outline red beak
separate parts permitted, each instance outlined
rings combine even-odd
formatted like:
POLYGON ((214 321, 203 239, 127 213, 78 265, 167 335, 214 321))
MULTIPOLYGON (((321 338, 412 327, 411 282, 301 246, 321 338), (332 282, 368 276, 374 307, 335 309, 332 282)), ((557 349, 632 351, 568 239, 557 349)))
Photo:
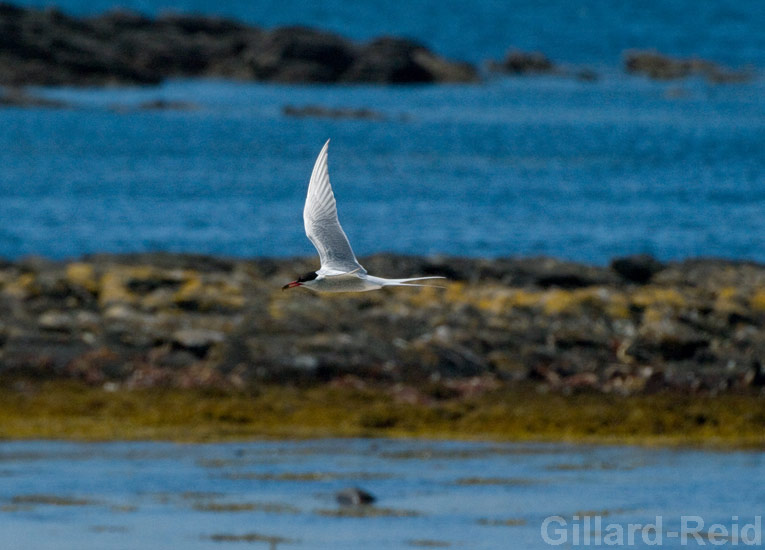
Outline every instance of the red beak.
POLYGON ((293 281, 282 287, 282 290, 285 290, 291 288, 302 286, 302 283, 301 283, 297 281, 293 281))

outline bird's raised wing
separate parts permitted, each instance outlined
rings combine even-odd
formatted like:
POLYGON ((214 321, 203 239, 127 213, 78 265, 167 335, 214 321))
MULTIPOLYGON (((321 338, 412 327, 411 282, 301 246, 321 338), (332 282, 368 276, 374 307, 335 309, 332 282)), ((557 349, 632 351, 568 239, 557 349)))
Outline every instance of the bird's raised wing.
POLYGON ((339 222, 334 195, 330 183, 327 163, 329 139, 322 149, 315 163, 309 184, 307 196, 303 215, 306 234, 318 251, 322 269, 340 272, 350 272, 355 271, 366 273, 364 269, 358 262, 352 250, 349 242, 339 222))

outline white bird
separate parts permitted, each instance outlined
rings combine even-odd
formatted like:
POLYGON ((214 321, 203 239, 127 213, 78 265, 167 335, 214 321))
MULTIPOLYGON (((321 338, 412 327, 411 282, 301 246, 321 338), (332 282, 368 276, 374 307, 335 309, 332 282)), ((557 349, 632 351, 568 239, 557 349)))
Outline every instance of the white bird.
POLYGON ((360 292, 378 289, 388 286, 429 286, 412 283, 429 279, 441 279, 445 277, 436 276, 396 279, 388 279, 369 275, 356 259, 347 237, 339 223, 334 195, 330 183, 327 163, 329 139, 319 154, 314 166, 310 180, 303 215, 306 234, 318 251, 321 267, 318 271, 306 273, 296 280, 285 285, 283 289, 302 287, 321 292, 360 292))

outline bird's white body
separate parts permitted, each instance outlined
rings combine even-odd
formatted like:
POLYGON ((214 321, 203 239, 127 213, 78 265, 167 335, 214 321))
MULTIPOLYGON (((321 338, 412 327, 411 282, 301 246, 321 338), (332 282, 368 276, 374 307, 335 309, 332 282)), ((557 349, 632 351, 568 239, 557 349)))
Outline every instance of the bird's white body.
POLYGON ((298 280, 288 284, 284 288, 303 286, 315 291, 328 292, 360 292, 379 289, 388 286, 427 286, 413 283, 428 279, 439 279, 444 277, 435 276, 400 279, 388 279, 369 275, 356 259, 349 242, 339 222, 334 195, 329 180, 327 156, 329 143, 329 139, 322 149, 317 159, 311 176, 303 215, 306 234, 319 253, 321 268, 317 271, 301 276, 298 280))

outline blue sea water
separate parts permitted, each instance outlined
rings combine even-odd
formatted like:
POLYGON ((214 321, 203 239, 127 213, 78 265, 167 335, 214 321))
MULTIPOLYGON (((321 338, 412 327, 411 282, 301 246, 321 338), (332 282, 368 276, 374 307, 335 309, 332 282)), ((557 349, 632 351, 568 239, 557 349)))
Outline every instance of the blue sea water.
MULTIPOLYGON (((445 55, 478 63, 500 58, 509 47, 540 50, 568 68, 593 68, 600 76, 594 83, 556 76, 516 77, 489 75, 481 84, 425 86, 290 86, 210 80, 175 80, 156 87, 36 89, 36 93, 74 103, 71 110, 0 108, 0 256, 12 258, 32 254, 61 258, 96 252, 167 250, 251 257, 309 255, 315 253, 302 231, 302 205, 313 160, 326 139, 331 137, 330 166, 341 221, 358 256, 384 251, 475 256, 546 255, 603 264, 616 255, 647 252, 664 259, 713 256, 765 261, 765 32, 765 14, 760 1, 581 2, 417 1, 406 3, 289 0, 278 3, 132 0, 118 5, 152 14, 180 10, 225 15, 268 27, 290 23, 307 24, 361 40, 384 34, 411 36, 445 55), (752 66, 756 77, 748 83, 714 85, 698 79, 658 83, 623 73, 621 55, 627 48, 656 48, 671 55, 696 55, 734 67, 752 66), (369 108, 386 116, 382 121, 287 117, 282 111, 286 105, 369 108), (199 107, 188 111, 143 111, 131 108, 154 99, 187 101, 199 107)), ((99 13, 116 6, 111 0, 63 0, 55 5, 75 14, 99 13)), ((26 1, 24 5, 47 6, 51 2, 26 1)))
POLYGON ((194 445, 151 442, 124 442, 89 444, 48 441, 0 442, 0 538, 4 550, 167 549, 269 548, 267 541, 221 544, 214 536, 281 537, 270 548, 328 550, 432 548, 467 548, 477 550, 612 547, 661 548, 761 548, 764 496, 758 480, 765 465, 763 452, 720 452, 547 444, 521 444, 347 439, 194 445), (334 493, 357 485, 377 496, 377 517, 341 517, 334 493), (629 526, 639 526, 629 539, 629 526))

